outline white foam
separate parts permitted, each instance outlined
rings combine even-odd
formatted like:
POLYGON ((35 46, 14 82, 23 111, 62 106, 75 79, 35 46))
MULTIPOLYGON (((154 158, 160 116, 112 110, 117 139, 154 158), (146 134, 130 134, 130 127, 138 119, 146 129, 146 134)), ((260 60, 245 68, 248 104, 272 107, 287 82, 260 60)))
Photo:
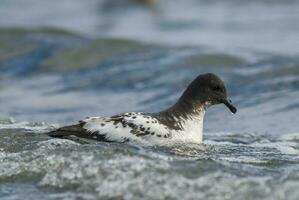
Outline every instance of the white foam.
POLYGON ((263 142, 257 142, 250 144, 251 147, 268 148, 274 148, 281 152, 282 154, 295 155, 299 155, 299 150, 295 149, 294 146, 298 145, 297 143, 293 142, 283 142, 277 141, 279 142, 261 141, 263 142))
POLYGON ((59 126, 56 124, 49 124, 45 122, 31 123, 32 122, 22 121, 18 122, 13 119, 14 118, 9 118, 9 121, 5 121, 4 123, 0 123, 0 130, 3 129, 22 129, 28 132, 32 132, 39 133, 45 132, 55 128, 59 126))
POLYGON ((253 157, 247 156, 239 156, 235 157, 225 157, 217 158, 217 160, 233 162, 238 163, 255 164, 260 164, 267 163, 267 161, 265 160, 261 160, 253 157))

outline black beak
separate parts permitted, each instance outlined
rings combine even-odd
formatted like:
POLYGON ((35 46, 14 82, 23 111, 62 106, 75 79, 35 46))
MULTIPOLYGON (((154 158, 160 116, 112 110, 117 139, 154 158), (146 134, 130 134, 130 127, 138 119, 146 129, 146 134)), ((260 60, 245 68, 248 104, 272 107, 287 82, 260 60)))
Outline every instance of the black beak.
POLYGON ((237 108, 233 105, 231 100, 230 99, 227 99, 223 100, 222 104, 223 103, 229 108, 231 112, 235 114, 237 112, 237 108))

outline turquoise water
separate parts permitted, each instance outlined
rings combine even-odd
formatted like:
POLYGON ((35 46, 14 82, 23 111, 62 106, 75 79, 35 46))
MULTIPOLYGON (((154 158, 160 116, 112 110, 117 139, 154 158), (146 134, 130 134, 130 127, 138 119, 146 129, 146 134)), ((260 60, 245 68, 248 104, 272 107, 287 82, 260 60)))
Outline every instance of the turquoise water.
POLYGON ((14 0, 1 2, 0 13, 0 127, 0 199, 203 199, 299 199, 299 135, 298 130, 299 100, 299 61, 297 40, 299 29, 295 22, 299 17, 297 1, 275 1, 243 2, 229 1, 225 3, 201 1, 187 1, 183 4, 166 1, 156 4, 148 4, 125 1, 121 4, 101 1, 77 2, 61 1, 59 5, 46 1, 42 3, 29 0, 17 6, 14 0), (42 133, 53 128, 72 123, 87 116, 108 115, 129 111, 158 111, 174 103, 189 82, 199 73, 213 72, 222 77, 226 83, 231 97, 238 108, 238 113, 234 116, 221 104, 208 110, 205 120, 204 133, 204 144, 168 147, 146 147, 112 144, 84 140, 79 142, 50 138, 42 133))

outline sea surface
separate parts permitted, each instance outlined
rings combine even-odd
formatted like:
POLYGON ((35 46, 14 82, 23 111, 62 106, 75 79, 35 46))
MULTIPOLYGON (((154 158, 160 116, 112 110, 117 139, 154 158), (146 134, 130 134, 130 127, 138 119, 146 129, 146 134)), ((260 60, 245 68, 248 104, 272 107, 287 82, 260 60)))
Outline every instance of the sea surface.
POLYGON ((0 200, 79 199, 163 199, 167 200, 178 199, 240 199, 299 200, 299 10, 299 1, 257 0, 250 1, 240 0, 211 1, 201 0, 166 0, 162 1, 94 0, 83 1, 77 0, 44 1, 28 0, 0 0, 0 195, 0 200), (207 111, 204 124, 204 143, 180 145, 169 147, 150 147, 83 140, 52 139, 44 133, 57 127, 74 123, 88 116, 105 116, 128 111, 154 112, 168 107, 174 103, 188 84, 199 74, 209 72, 218 74, 226 83, 230 97, 239 110, 235 116, 223 105, 214 106, 207 111))

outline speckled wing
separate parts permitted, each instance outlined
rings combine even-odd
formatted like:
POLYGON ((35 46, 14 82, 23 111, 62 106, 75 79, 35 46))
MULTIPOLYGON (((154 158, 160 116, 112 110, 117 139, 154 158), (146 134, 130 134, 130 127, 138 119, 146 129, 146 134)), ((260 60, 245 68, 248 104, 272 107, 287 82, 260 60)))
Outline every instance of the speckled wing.
POLYGON ((139 140, 157 138, 166 138, 170 137, 170 132, 168 128, 164 125, 160 123, 157 119, 151 116, 140 113, 124 113, 124 114, 112 116, 113 117, 95 117, 87 118, 81 121, 82 127, 90 136, 91 138, 95 139, 104 137, 106 141, 111 141, 124 142, 132 140, 139 140))
POLYGON ((124 122, 132 129, 131 132, 132 133, 140 137, 141 136, 151 135, 156 137, 160 137, 167 138, 170 136, 170 131, 168 127, 163 124, 162 124, 155 118, 149 115, 147 115, 140 113, 125 113, 123 119, 124 117, 124 122))
POLYGON ((132 112, 130 113, 126 113, 109 117, 89 117, 83 120, 79 121, 79 124, 68 126, 62 127, 48 133, 47 134, 52 137, 58 137, 63 138, 72 135, 79 137, 109 142, 122 142, 135 141, 139 142, 150 141, 157 141, 163 138, 169 138, 171 135, 169 128, 163 124, 160 123, 156 118, 145 114, 132 112))

